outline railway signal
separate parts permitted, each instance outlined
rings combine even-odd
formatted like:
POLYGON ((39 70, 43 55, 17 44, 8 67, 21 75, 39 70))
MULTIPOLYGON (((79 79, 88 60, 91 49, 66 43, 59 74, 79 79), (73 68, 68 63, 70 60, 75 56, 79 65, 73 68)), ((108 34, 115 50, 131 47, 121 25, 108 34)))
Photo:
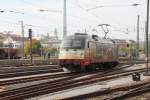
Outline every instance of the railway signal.
POLYGON ((32 65, 32 29, 30 29, 28 30, 29 34, 30 44, 30 61, 32 65))

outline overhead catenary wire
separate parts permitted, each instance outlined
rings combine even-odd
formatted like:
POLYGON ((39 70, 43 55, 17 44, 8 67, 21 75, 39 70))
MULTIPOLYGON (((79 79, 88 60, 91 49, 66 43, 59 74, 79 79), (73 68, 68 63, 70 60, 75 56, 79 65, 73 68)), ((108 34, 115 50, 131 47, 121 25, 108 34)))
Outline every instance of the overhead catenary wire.
MULTIPOLYGON (((96 17, 99 20, 102 18, 99 16, 98 15, 91 12, 88 9, 86 9, 80 6, 78 3, 79 7, 90 14, 91 14, 96 17)), ((126 28, 129 28, 129 26, 128 25, 123 25, 123 24, 121 24, 120 22, 117 21, 113 18, 113 22, 115 20, 116 24, 119 24, 117 26, 125 26, 126 28)), ((116 7, 122 6, 122 5, 110 5, 108 7, 115 7, 116 6, 116 7)), ((140 4, 136 4, 136 3, 131 5, 123 5, 123 6, 136 6, 140 4)), ((105 7, 105 6, 101 6, 101 7, 105 7)), ((78 2, 79 3, 79 2, 78 2)), ((100 6, 99 7, 100 7, 100 6)), ((106 7, 107 7, 107 6, 106 7)), ((113 26, 114 26, 114 25, 113 26)))
MULTIPOLYGON (((93 16, 93 18, 94 16, 93 21, 96 20, 95 22, 97 22, 101 23, 101 17, 98 15, 92 12, 88 12, 85 8, 80 5, 78 7, 84 11, 88 14, 93 16)), ((40 5, 40 6, 29 1, 30 0, 26 1, 28 0, 22 0, 24 1, 32 6, 36 6, 38 8, 42 7, 40 8, 44 7, 40 5)), ((36 14, 37 15, 31 14, 29 14, 25 13, 26 16, 26 14, 31 16, 35 18, 41 19, 46 18, 46 17, 40 16, 36 14), (37 17, 35 17, 35 16, 36 16, 37 17)), ((87 24, 92 25, 89 23, 88 22, 90 21, 87 21, 87 24)), ((50 10, 52 10, 46 7, 43 8, 46 8, 50 10)), ((124 26, 120 24, 120 25, 117 26, 124 26)), ((81 18, 77 18, 75 19, 79 19, 81 18)), ((45 28, 43 27, 41 27, 41 28, 45 28)), ((86 18, 85 20, 87 20, 86 18)), ((81 26, 83 26, 82 24, 81 26)), ((75 17, 74 16, 74 18, 75 18, 75 17)), ((47 19, 48 19, 49 18, 47 18, 47 19)), ((84 23, 85 23, 85 22, 84 21, 84 23)), ((87 26, 88 26, 89 25, 87 25, 87 26)), ((37 28, 38 28, 38 27, 37 26, 37 28)), ((40 27, 39 27, 39 28, 40 28, 40 27)))
POLYGON ((133 4, 131 5, 104 5, 96 6, 91 8, 85 9, 88 11, 97 9, 105 7, 122 7, 133 6, 137 6, 141 4, 133 4))
POLYGON ((24 0, 22 0, 23 2, 32 6, 39 8, 40 9, 36 9, 42 12, 47 11, 55 13, 62 13, 63 12, 62 8, 61 10, 50 9, 44 6, 39 5, 35 4, 34 4, 31 2, 24 0))
MULTIPOLYGON (((100 16, 98 16, 95 14, 91 12, 87 12, 89 11, 84 8, 79 4, 77 6, 81 9, 88 13, 89 14, 95 17, 97 20, 98 21, 100 22, 100 18, 101 20, 100 16)), ((43 6, 38 6, 28 1, 24 0, 23 0, 24 2, 30 4, 32 6, 41 7, 43 6)), ((119 26, 120 26, 120 25, 119 24, 119 26)))

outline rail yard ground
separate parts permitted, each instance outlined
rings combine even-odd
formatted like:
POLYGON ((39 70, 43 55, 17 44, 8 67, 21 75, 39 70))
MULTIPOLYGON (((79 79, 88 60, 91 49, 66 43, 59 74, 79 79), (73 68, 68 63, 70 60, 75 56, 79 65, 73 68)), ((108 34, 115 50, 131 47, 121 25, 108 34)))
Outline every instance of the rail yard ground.
POLYGON ((57 100, 55 99, 61 100, 59 99, 72 100, 80 99, 89 100, 116 100, 118 98, 129 100, 137 100, 137 98, 149 98, 148 89, 150 82, 150 76, 145 76, 143 75, 147 70, 145 66, 144 61, 137 61, 129 64, 128 64, 124 62, 112 69, 104 70, 100 70, 91 72, 81 73, 69 73, 63 72, 61 68, 57 65, 37 65, 19 66, 21 67, 13 66, 5 66, 0 68, 1 73, 0 86, 0 100, 16 100, 20 99, 31 100, 57 100), (136 72, 140 73, 141 77, 140 76, 140 81, 133 81, 133 79, 132 74, 136 72), (136 91, 135 95, 132 94, 132 90, 134 94, 137 87, 142 91, 136 91), (145 87, 147 90, 144 91, 145 87), (137 64, 132 64, 135 63, 137 64))
MULTIPOLYGON (((61 99, 78 100, 82 99, 93 100, 110 100, 108 99, 116 100, 111 98, 117 95, 124 93, 128 90, 132 89, 135 86, 139 86, 145 84, 143 85, 150 83, 150 76, 143 76, 144 71, 140 71, 141 75, 141 80, 139 81, 133 81, 132 78, 132 74, 127 74, 123 75, 123 73, 120 73, 115 75, 104 77, 106 80, 105 79, 100 81, 98 81, 92 84, 86 84, 85 82, 85 85, 76 87, 69 89, 64 90, 49 94, 41 96, 35 98, 29 99, 27 100, 50 100, 61 99), (111 77, 113 78, 108 78, 111 77)), ((124 70, 133 70, 140 69, 145 67, 145 65, 141 64, 137 65, 133 65, 132 67, 125 68, 124 70)), ((83 77, 79 77, 82 78, 86 78, 85 76, 83 77)), ((143 94, 142 97, 143 99, 143 94)), ((120 100, 119 98, 118 100, 120 100)))
POLYGON ((20 99, 35 100, 44 100, 63 99, 71 99, 69 100, 76 99, 105 99, 103 100, 110 99, 114 100, 112 99, 114 98, 110 98, 116 96, 116 92, 118 94, 126 93, 128 87, 128 90, 132 89, 133 87, 137 85, 137 86, 150 83, 150 76, 143 76, 143 74, 146 70, 145 68, 145 64, 136 64, 132 65, 120 65, 113 69, 107 70, 102 70, 94 72, 82 73, 63 73, 65 72, 51 73, 51 72, 46 74, 42 73, 40 73, 37 75, 32 75, 19 77, 7 78, 1 79, 1 84, 0 100, 20 99), (141 80, 136 82, 132 80, 132 77, 131 77, 134 72, 138 72, 141 73, 141 80))
POLYGON ((1 0, 0 9, 0 52, 0 100, 150 100, 150 43, 149 20, 149 9, 150 4, 149 0, 5 0, 1 0))

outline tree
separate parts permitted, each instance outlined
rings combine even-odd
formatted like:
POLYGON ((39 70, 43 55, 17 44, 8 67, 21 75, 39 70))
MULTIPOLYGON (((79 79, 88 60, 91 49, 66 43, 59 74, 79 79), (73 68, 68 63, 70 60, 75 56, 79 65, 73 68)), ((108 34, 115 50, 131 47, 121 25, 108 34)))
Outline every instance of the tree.
POLYGON ((32 52, 36 54, 40 54, 41 49, 41 45, 40 41, 36 40, 34 40, 32 44, 32 52))
MULTIPOLYGON (((42 48, 40 41, 34 39, 32 42, 32 53, 35 54, 40 54, 41 50, 41 46, 42 48)), ((30 42, 29 41, 25 41, 24 45, 24 49, 25 55, 29 55, 30 51, 30 42)))
POLYGON ((50 51, 51 55, 55 56, 54 55, 56 54, 57 50, 57 48, 51 48, 50 51))

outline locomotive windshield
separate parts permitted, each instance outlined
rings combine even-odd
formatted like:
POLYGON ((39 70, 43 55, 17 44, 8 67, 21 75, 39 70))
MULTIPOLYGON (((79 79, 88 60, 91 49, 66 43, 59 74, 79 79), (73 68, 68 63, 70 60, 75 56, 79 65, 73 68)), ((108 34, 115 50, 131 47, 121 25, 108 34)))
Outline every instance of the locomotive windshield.
POLYGON ((61 48, 68 49, 83 49, 85 46, 85 38, 80 38, 82 37, 78 38, 80 37, 69 37, 65 38, 62 42, 61 48))

